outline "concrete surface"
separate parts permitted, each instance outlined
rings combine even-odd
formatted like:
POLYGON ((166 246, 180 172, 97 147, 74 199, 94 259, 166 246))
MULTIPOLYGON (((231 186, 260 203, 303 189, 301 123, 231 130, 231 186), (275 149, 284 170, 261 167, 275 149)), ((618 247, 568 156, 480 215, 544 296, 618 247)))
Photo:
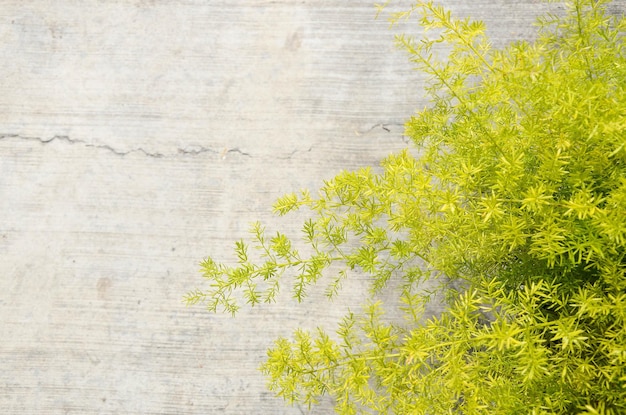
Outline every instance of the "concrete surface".
MULTIPOLYGON (((373 1, 218 0, 71 0, 43 1, 1 0, 0 5, 0 339, 0 414, 302 414, 307 408, 288 407, 268 393, 257 369, 273 337, 290 334, 294 327, 331 323, 345 307, 362 303, 361 280, 337 304, 329 305, 315 297, 299 308, 289 301, 243 313, 236 319, 185 306, 180 299, 189 290, 202 284, 197 265, 207 255, 228 259, 233 241, 245 235, 249 222, 259 219, 275 223, 270 214, 271 203, 284 192, 312 188, 341 170, 376 164, 382 157, 405 146, 401 124, 416 108, 424 106, 421 77, 393 46, 393 35, 384 19, 374 20, 373 1)), ((532 0, 450 0, 443 2, 465 16, 470 12, 489 23, 496 45, 531 35, 533 16, 548 6, 532 0)), ((287 218, 282 228, 297 230, 298 221, 287 218)), ((329 402, 311 413, 331 413, 329 402)), ((411 2, 397 1, 395 8, 407 7, 411 2)))

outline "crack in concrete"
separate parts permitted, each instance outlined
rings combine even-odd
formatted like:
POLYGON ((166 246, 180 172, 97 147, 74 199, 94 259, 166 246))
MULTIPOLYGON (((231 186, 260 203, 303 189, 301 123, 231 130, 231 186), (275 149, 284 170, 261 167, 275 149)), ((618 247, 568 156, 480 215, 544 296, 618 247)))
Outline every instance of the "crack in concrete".
POLYGON ((307 150, 303 151, 296 149, 294 150, 286 156, 275 157, 278 159, 283 160, 290 160, 295 154, 300 152, 305 153, 311 152, 313 147, 314 146, 310 146, 307 150))
POLYGON ((218 154, 224 159, 228 153, 237 153, 243 156, 252 157, 250 154, 241 150, 237 147, 233 148, 225 148, 221 151, 202 146, 189 146, 185 148, 178 148, 175 154, 167 154, 159 152, 150 152, 140 147, 124 151, 119 150, 109 145, 103 144, 92 144, 83 140, 73 139, 65 135, 56 135, 49 138, 34 137, 15 134, 0 134, 0 140, 11 138, 15 138, 23 140, 28 140, 37 141, 43 144, 48 144, 54 141, 63 141, 72 145, 77 144, 81 144, 86 147, 106 150, 118 156, 123 157, 132 153, 140 153, 151 158, 161 158, 179 155, 189 155, 194 156, 206 153, 218 154))
POLYGON ((244 152, 237 147, 234 148, 226 149, 226 153, 237 153, 243 156, 251 157, 250 153, 244 152))
POLYGON ((185 148, 178 148, 177 150, 178 154, 185 155, 199 155, 205 153, 207 153, 218 154, 219 152, 211 148, 209 148, 202 146, 195 145, 193 146, 189 146, 185 148))
POLYGON ((368 128, 357 130, 355 130, 355 134, 358 136, 364 135, 369 133, 375 129, 380 128, 387 132, 391 131, 390 127, 404 126, 404 123, 396 122, 381 122, 376 124, 375 124, 368 128))

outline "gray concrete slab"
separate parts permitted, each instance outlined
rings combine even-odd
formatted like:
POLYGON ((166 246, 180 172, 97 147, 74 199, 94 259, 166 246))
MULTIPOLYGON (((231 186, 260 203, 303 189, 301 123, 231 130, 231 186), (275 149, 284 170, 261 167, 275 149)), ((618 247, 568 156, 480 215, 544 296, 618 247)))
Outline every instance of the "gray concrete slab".
MULTIPOLYGON (((341 302, 330 306, 314 295, 302 308, 287 299, 278 305, 242 312, 238 319, 185 307, 181 300, 186 291, 201 284, 198 262, 207 255, 228 259, 233 240, 243 237, 250 221, 260 219, 276 224, 270 213, 271 202, 283 193, 317 185, 341 170, 376 164, 382 157, 405 146, 401 124, 415 109, 424 105, 421 76, 413 72, 404 55, 393 48, 393 35, 384 19, 374 20, 375 11, 370 1, 85 0, 31 1, 3 0, 0 4, 0 282, 0 413, 306 414, 305 408, 289 408, 266 392, 263 377, 256 371, 273 337, 289 334, 294 327, 331 323, 347 307, 361 304, 364 282, 356 278, 341 302)), ((447 0, 446 4, 465 15, 471 12, 488 23, 496 44, 531 36, 533 17, 547 6, 532 0, 447 0)), ((297 218, 282 222, 286 230, 297 230, 297 218)), ((329 404, 312 413, 329 413, 329 404)), ((405 7, 411 3, 398 1, 395 7, 405 7)))

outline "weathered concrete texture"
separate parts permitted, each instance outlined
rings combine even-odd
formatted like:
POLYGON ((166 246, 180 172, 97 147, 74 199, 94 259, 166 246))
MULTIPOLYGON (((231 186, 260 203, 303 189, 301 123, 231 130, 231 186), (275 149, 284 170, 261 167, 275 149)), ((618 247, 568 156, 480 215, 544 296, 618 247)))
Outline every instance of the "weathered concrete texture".
MULTIPOLYGON (((290 334, 295 326, 332 323, 346 306, 359 306, 363 292, 352 288, 340 304, 329 306, 316 297, 301 308, 288 301, 242 314, 238 319, 185 307, 180 299, 189 290, 202 284, 197 263, 208 254, 228 260, 233 240, 243 237, 250 221, 258 219, 272 221, 269 208, 276 196, 305 187, 313 188, 340 170, 378 163, 383 156, 405 146, 401 124, 418 107, 423 107, 422 80, 394 45, 386 20, 374 20, 375 11, 370 1, 274 1, 138 0, 29 2, 4 0, 0 9, 0 367, 0 413, 301 414, 306 408, 288 407, 265 391, 263 377, 256 371, 273 337, 290 334)), ((531 35, 533 15, 548 7, 535 1, 448 0, 447 4, 466 16, 470 12, 487 21, 496 44, 531 35)), ((298 229, 296 220, 282 222, 288 231, 298 229)), ((329 413, 328 405, 313 413, 329 413)), ((357 279, 354 287, 366 285, 357 279)))

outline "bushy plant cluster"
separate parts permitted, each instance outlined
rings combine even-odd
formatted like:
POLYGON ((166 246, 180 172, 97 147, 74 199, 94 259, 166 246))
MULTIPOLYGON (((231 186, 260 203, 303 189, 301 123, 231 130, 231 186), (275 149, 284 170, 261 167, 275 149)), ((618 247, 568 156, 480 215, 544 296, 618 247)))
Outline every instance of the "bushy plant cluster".
POLYGON ((400 35, 397 40, 418 68, 428 75, 431 105, 406 122, 406 132, 416 147, 385 158, 380 173, 368 168, 342 173, 325 183, 315 197, 308 192, 283 196, 274 206, 278 215, 306 207, 312 213, 303 226, 306 255, 284 233, 268 234, 260 224, 253 225, 251 242, 236 242, 237 264, 230 266, 206 258, 201 267, 210 287, 189 293, 188 303, 204 302, 210 310, 236 311, 242 298, 251 305, 273 301, 282 283, 281 276, 292 278, 293 295, 301 300, 310 284, 325 283, 330 298, 337 294, 352 269, 371 276, 371 300, 361 313, 348 313, 334 332, 298 330, 291 338, 277 339, 262 367, 272 391, 291 402, 314 404, 325 394, 334 398, 337 413, 453 414, 626 414, 626 51, 624 44, 626 19, 608 16, 604 0, 569 0, 566 14, 542 16, 537 41, 515 43, 499 50, 491 47, 482 22, 453 18, 449 12, 430 2, 420 2, 397 19, 416 15, 431 37, 417 40, 400 35), (383 304, 376 301, 379 292, 392 279, 400 279, 405 321, 390 323, 381 319, 383 304), (420 288, 426 280, 439 282, 446 306, 441 314, 425 319, 422 312, 431 295, 420 288), (248 257, 251 247, 259 257, 248 257))

